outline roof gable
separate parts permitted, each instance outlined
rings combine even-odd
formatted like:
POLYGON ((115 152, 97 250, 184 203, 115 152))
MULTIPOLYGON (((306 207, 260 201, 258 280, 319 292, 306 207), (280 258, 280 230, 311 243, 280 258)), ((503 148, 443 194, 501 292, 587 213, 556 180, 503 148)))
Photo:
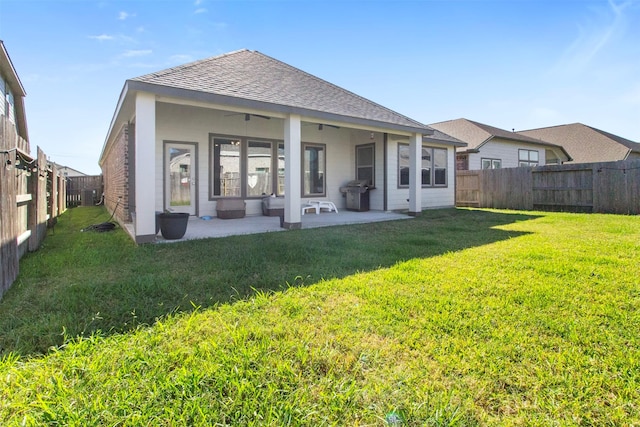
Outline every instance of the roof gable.
POLYGON ((630 152, 640 153, 640 144, 595 128, 579 123, 563 125, 520 131, 521 134, 537 138, 560 145, 570 151, 575 162, 582 163, 608 161, 622 160, 627 158, 630 152))
POLYGON ((197 61, 134 78, 128 81, 228 97, 234 99, 251 101, 266 108, 270 106, 285 106, 293 113, 298 110, 390 124, 429 132, 431 129, 423 124, 303 71, 256 51, 250 51, 245 49, 197 61))
POLYGON ((448 134, 468 144, 468 149, 473 150, 478 149, 487 142, 494 138, 499 138, 514 141, 540 145, 554 145, 537 139, 484 124, 466 119, 462 118, 433 124, 428 126, 448 134))

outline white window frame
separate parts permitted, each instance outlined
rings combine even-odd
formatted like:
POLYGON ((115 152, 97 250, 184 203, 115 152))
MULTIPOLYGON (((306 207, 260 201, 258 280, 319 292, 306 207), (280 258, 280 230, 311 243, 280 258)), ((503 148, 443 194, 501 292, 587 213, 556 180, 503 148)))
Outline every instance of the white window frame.
POLYGON ((520 167, 534 167, 539 165, 539 154, 538 150, 522 149, 518 149, 518 162, 520 167))
POLYGON ((485 157, 481 158, 481 169, 500 169, 501 167, 502 161, 501 159, 491 158, 483 158, 485 157), (485 167, 485 162, 488 162, 489 166, 490 167, 485 167))

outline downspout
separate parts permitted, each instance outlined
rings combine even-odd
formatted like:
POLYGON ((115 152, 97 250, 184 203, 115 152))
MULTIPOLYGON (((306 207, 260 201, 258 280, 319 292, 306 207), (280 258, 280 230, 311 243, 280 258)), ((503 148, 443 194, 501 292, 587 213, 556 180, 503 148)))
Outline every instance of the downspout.
POLYGON ((388 196, 387 192, 388 172, 387 165, 388 167, 388 154, 387 150, 388 146, 388 133, 385 132, 383 135, 383 168, 384 172, 383 177, 383 211, 387 212, 388 206, 388 196))

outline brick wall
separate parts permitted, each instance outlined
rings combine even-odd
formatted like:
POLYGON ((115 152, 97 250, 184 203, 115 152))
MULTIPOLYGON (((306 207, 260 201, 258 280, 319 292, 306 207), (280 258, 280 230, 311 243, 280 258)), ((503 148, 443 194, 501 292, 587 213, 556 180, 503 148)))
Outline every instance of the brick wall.
POLYGON ((105 204, 110 213, 115 211, 115 217, 122 222, 131 222, 129 180, 129 125, 125 124, 120 130, 115 140, 109 147, 102 166, 102 172, 104 180, 105 204))

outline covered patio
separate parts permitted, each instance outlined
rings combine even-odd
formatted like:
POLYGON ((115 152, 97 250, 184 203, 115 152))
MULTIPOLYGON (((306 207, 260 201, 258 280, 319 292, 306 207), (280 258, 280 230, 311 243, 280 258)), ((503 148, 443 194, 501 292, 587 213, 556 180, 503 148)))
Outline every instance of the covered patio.
MULTIPOLYGON (((176 240, 165 240, 159 232, 156 238, 157 243, 168 243, 207 238, 218 238, 239 235, 246 235, 273 232, 288 231, 280 226, 280 218, 276 216, 247 216, 243 218, 231 219, 222 219, 215 217, 206 220, 198 217, 190 217, 186 233, 183 238, 176 240)), ((338 213, 332 212, 323 212, 319 214, 308 214, 302 215, 302 229, 377 222, 411 219, 415 217, 403 213, 378 211, 358 212, 342 210, 338 213)), ((126 230, 131 236, 134 232, 133 224, 124 224, 126 230)))
POLYGON ((113 118, 100 161, 105 179, 105 206, 116 211, 116 216, 138 244, 158 241, 155 229, 155 212, 187 213, 191 216, 186 239, 280 230, 280 219, 260 218, 263 197, 268 195, 283 198, 283 229, 296 229, 357 222, 370 222, 379 211, 387 219, 393 212, 404 211, 411 215, 419 215, 422 209, 453 206, 455 200, 454 147, 459 143, 436 133, 427 126, 323 80, 255 51, 241 50, 126 80, 113 118), (354 180, 366 182, 368 197, 366 209, 375 213, 342 214, 346 206, 343 187, 354 180), (312 200, 334 205, 340 212, 336 219, 323 213, 314 218, 301 214, 300 207, 312 200), (228 221, 216 227, 222 213, 240 201, 247 219, 228 221))

